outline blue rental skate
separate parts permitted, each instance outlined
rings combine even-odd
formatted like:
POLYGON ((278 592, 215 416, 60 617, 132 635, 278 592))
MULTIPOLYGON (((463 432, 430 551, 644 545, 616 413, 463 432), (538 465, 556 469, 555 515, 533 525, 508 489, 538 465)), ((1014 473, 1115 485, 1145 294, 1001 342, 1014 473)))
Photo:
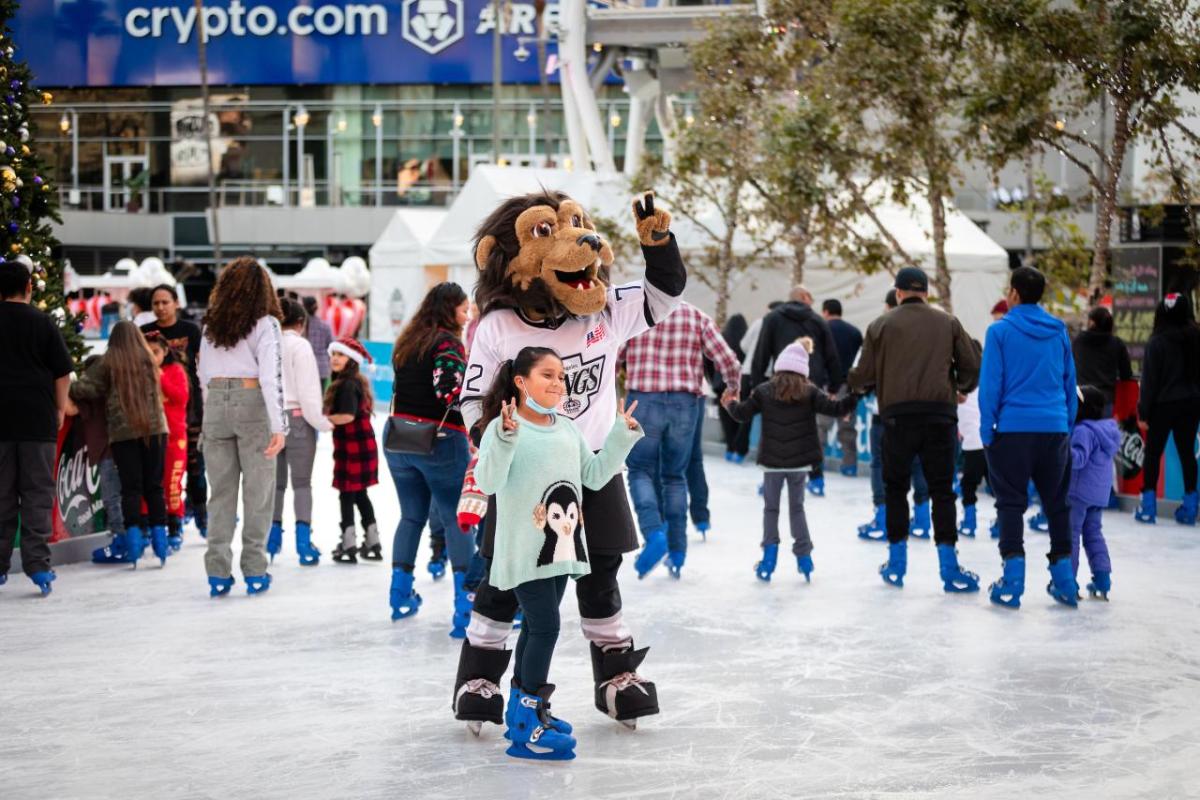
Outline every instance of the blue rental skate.
POLYGON ((643 578, 662 562, 667 555, 668 546, 665 527, 659 527, 648 532, 645 536, 645 543, 642 550, 635 559, 635 569, 640 580, 643 578))
POLYGON ((763 547, 763 557, 755 566, 755 573, 758 579, 765 582, 769 582, 777 564, 777 558, 778 544, 771 544, 763 547))
POLYGON ((955 546, 947 544, 937 545, 940 575, 943 582, 944 591, 951 593, 964 593, 975 592, 979 590, 979 576, 972 572, 963 570, 958 562, 955 546))
MULTIPOLYGON (((509 699, 507 703, 504 719, 514 721, 521 694, 518 682, 514 676, 511 682, 509 699)), ((552 715, 549 702, 546 706, 549 719, 549 726, 560 733, 568 735, 573 734, 573 725, 552 715)), ((505 739, 511 740, 511 734, 507 728, 503 735, 505 739)))
POLYGON ((823 475, 819 476, 815 476, 810 478, 807 484, 808 491, 815 497, 825 497, 825 483, 823 475))
POLYGON ((701 536, 703 541, 707 541, 707 533, 711 530, 711 525, 709 521, 702 521, 694 523, 697 531, 701 536))
POLYGON ((147 544, 146 540, 140 528, 136 526, 130 526, 126 528, 126 543, 128 555, 128 563, 132 563, 136 570, 137 562, 145 551, 147 544))
POLYGON ((811 582, 811 574, 814 570, 814 567, 811 555, 797 556, 797 567, 799 572, 803 575, 806 582, 811 582))
POLYGON ((1175 513, 1175 518, 1178 523, 1184 525, 1192 526, 1196 525, 1198 513, 1200 513, 1200 495, 1195 491, 1183 495, 1181 502, 1175 513))
POLYGON ((1028 519, 1028 527, 1033 531, 1041 533, 1049 533, 1049 528, 1048 519, 1043 510, 1040 510, 1028 519))
POLYGON ((400 567, 394 567, 389 594, 389 601, 392 612, 391 617, 393 621, 412 616, 418 611, 423 601, 421 597, 413 589, 414 575, 400 567))
POLYGON ((470 621, 473 606, 474 594, 464 588, 466 572, 453 572, 454 592, 454 612, 452 618, 452 629, 449 634, 450 638, 462 639, 466 637, 466 631, 470 621))
POLYGON ((1025 573, 1025 559, 1021 557, 1012 557, 1004 560, 1002 577, 989 587, 990 597, 991 602, 1000 605, 1015 609, 1020 607, 1021 597, 1024 591, 1025 573))
POLYGON ((1079 587, 1072 572, 1071 561, 1069 557, 1064 557, 1049 565, 1051 580, 1047 586, 1047 591, 1057 602, 1072 607, 1077 607, 1079 587))
POLYGON ((844 476, 853 478, 856 477, 858 472, 857 465, 844 465, 840 467, 840 473, 844 476))
POLYGON ((167 540, 169 549, 173 553, 177 553, 181 551, 183 540, 182 534, 179 530, 168 534, 167 540))
POLYGON ((431 555, 430 559, 427 565, 427 570, 434 581, 439 580, 445 576, 447 561, 447 555, 443 552, 434 551, 431 555))
POLYGON ((879 572, 883 580, 890 585, 903 588, 903 580, 906 573, 907 555, 907 541, 889 543, 889 559, 879 567, 879 572))
POLYGON ((733 458, 733 462, 739 465, 744 463, 746 456, 745 454, 741 454, 735 453, 733 458))
POLYGON ((1149 524, 1156 524, 1157 507, 1156 492, 1147 490, 1142 492, 1141 497, 1141 501, 1135 512, 1135 520, 1140 523, 1149 524))
POLYGON ((252 595, 268 592, 272 582, 272 577, 268 572, 260 576, 243 576, 247 586, 247 594, 252 595))
POLYGON ((233 577, 224 578, 214 577, 209 577, 208 582, 210 589, 210 597, 221 597, 229 594, 234 583, 233 577))
POLYGON ((959 535, 973 539, 976 535, 977 525, 976 505, 965 505, 963 508, 963 516, 958 528, 959 535))
POLYGON ((989 527, 989 537, 995 540, 1000 538, 999 520, 998 518, 993 520, 989 527))
POLYGON ((165 566, 167 559, 171 552, 168 539, 168 532, 166 526, 156 525, 151 528, 151 545, 154 555, 160 559, 160 565, 165 566))
POLYGON ((506 752, 512 757, 535 760, 572 760, 575 756, 576 739, 554 728, 548 709, 548 701, 554 689, 553 685, 543 685, 534 695, 514 686, 512 691, 518 696, 512 712, 506 720, 507 731, 506 737, 512 742, 506 752))
POLYGON ((123 533, 113 534, 110 544, 92 551, 92 562, 98 564, 119 564, 130 563, 127 540, 127 535, 123 533))
POLYGON ((8 576, 7 573, 0 573, 0 587, 6 584, 8 580, 8 576))
POLYGON ((671 577, 677 580, 681 578, 681 571, 686 559, 686 552, 682 551, 669 551, 666 562, 666 566, 671 577))
POLYGON ((875 507, 874 518, 869 522, 858 527, 858 538, 873 541, 886 541, 887 537, 886 528, 886 505, 880 505, 875 507))
POLYGON ((296 522, 296 545, 300 566, 310 566, 319 564, 321 551, 311 544, 311 524, 306 522, 296 522))
POLYGON ((1087 584, 1086 588, 1091 598, 1108 601, 1108 594, 1111 589, 1111 573, 1099 571, 1093 574, 1091 582, 1087 584))
POLYGON ((913 516, 910 522, 909 533, 913 538, 924 539, 929 539, 932 526, 930 514, 930 504, 928 500, 924 502, 916 504, 913 510, 913 516))
POLYGON ((51 584, 56 578, 56 573, 52 570, 36 572, 29 576, 31 580, 39 589, 43 597, 49 595, 52 590, 51 584))
POLYGON ((266 551, 269 556, 270 562, 273 563, 275 556, 280 553, 282 548, 283 529, 281 521, 274 521, 269 531, 266 546, 266 551))

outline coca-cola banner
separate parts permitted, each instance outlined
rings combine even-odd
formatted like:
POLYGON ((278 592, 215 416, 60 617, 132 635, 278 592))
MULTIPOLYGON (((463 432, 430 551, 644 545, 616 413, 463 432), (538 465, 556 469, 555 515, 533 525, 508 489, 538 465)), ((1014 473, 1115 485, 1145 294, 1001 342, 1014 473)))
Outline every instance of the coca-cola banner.
POLYGON ((88 464, 87 449, 80 431, 75 425, 76 417, 68 417, 59 434, 56 467, 56 483, 54 529, 51 541, 56 542, 72 537, 101 532, 108 528, 100 491, 99 469, 88 464))

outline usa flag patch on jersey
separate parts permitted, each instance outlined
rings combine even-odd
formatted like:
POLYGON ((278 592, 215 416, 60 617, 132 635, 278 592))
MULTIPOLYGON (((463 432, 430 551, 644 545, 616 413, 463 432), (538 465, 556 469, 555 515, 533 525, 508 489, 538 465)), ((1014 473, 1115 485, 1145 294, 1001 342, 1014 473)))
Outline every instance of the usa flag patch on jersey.
POLYGON ((600 323, 597 327, 590 331, 586 335, 586 347, 590 347, 603 341, 606 337, 607 332, 604 323, 600 323))

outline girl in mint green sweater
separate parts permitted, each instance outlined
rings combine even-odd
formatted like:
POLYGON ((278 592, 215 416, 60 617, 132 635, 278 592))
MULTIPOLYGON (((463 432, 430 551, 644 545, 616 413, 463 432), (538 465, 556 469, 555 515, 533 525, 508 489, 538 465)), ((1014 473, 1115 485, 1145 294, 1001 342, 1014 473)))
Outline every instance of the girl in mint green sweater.
POLYGON ((548 699, 554 687, 547 684, 549 667, 559 632, 559 606, 569 576, 578 578, 589 573, 581 508, 583 487, 599 491, 621 468, 629 452, 643 433, 632 415, 637 403, 626 410, 623 404, 601 451, 594 454, 571 420, 555 412, 565 393, 565 372, 559 356, 548 348, 526 347, 502 366, 484 404, 481 424, 485 426, 474 476, 480 491, 495 496, 491 511, 497 515, 489 582, 499 590, 514 589, 524 616, 515 656, 515 684, 505 719, 512 744, 507 753, 516 757, 555 760, 573 759, 575 742, 566 723, 550 717, 548 699))

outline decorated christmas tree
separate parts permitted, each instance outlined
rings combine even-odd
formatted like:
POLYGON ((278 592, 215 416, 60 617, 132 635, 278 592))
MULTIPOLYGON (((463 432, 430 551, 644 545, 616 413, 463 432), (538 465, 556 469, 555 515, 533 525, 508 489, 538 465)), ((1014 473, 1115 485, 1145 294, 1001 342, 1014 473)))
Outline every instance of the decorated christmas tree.
POLYGON ((60 326, 70 352, 78 365, 88 351, 81 334, 81 318, 70 313, 66 304, 63 263, 57 255, 61 249, 49 223, 61 220, 57 211, 57 197, 36 148, 36 141, 29 113, 31 108, 52 103, 52 94, 35 89, 30 67, 17 57, 19 43, 13 41, 9 25, 19 4, 13 0, 0 0, 0 93, 5 97, 0 109, 0 252, 6 260, 18 260, 32 271, 33 283, 32 303, 38 308, 51 314, 60 326))

